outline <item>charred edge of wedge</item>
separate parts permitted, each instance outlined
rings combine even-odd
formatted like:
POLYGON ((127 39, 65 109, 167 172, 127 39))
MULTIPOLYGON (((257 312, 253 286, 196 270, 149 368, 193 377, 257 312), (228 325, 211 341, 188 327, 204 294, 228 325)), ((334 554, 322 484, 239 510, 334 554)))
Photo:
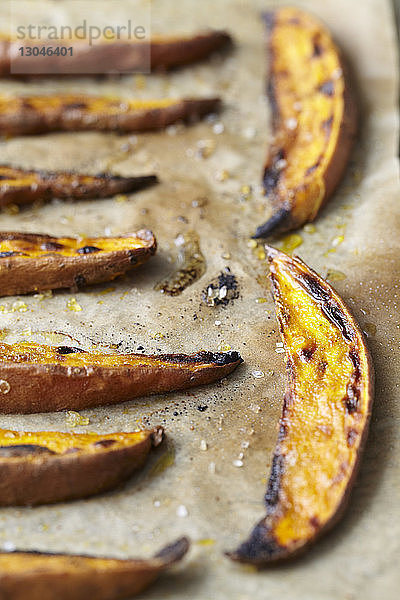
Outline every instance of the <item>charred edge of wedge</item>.
POLYGON ((101 173, 94 175, 79 174, 75 172, 63 171, 58 172, 38 170, 26 170, 5 165, 0 165, 0 206, 4 206, 10 203, 27 204, 39 199, 47 200, 53 197, 80 199, 92 199, 109 197, 116 194, 131 193, 158 184, 158 179, 156 175, 125 177, 113 175, 109 173, 101 173), (33 177, 33 181, 27 183, 26 178, 33 177), (7 182, 12 181, 12 186, 7 182), (19 179, 21 183, 17 186, 19 179))
MULTIPOLYGON (((265 245, 271 268, 275 258, 281 257, 297 266, 302 273, 294 278, 300 286, 317 302, 327 320, 336 327, 347 342, 352 342, 356 345, 348 351, 354 366, 353 376, 351 381, 352 395, 345 400, 346 410, 350 414, 358 409, 354 399, 359 393, 358 386, 361 378, 360 363, 354 347, 361 347, 366 360, 368 375, 366 379, 367 387, 366 393, 368 404, 363 427, 360 433, 360 439, 355 462, 342 497, 328 520, 324 523, 317 523, 314 535, 301 544, 281 545, 274 534, 274 519, 279 512, 279 493, 281 485, 281 479, 285 472, 285 457, 281 452, 280 446, 287 436, 287 430, 285 418, 287 407, 291 402, 291 364, 287 363, 288 389, 285 394, 277 444, 274 454, 265 499, 267 510, 266 516, 254 527, 248 539, 234 551, 225 553, 228 557, 237 562, 249 563, 259 567, 272 563, 290 560, 302 554, 322 535, 331 529, 341 518, 346 509, 351 491, 359 469, 361 456, 367 439, 373 399, 374 381, 374 371, 371 357, 362 332, 358 324, 334 289, 298 257, 291 258, 272 247, 265 245)), ((277 294, 277 285, 272 269, 271 276, 275 299, 277 294)), ((284 326, 279 312, 278 319, 281 332, 284 326)))
POLYGON ((43 356, 43 344, 17 345, 0 344, 3 353, 0 357, 0 376, 8 383, 9 389, 1 398, 0 412, 11 414, 45 412, 61 410, 82 410, 89 407, 114 404, 145 396, 176 391, 213 383, 230 374, 243 362, 239 354, 235 352, 224 353, 202 352, 188 356, 180 354, 170 355, 117 354, 115 362, 107 355, 100 356, 81 352, 82 356, 75 361, 70 358, 75 355, 63 346, 61 354, 55 346, 43 356))
MULTIPOLYGON (((271 237, 298 228, 306 222, 314 220, 320 210, 327 202, 339 183, 345 171, 356 136, 358 126, 359 114, 354 87, 351 83, 350 69, 339 48, 335 46, 343 76, 344 84, 343 100, 344 110, 335 150, 323 176, 324 186, 324 196, 316 212, 312 210, 309 218, 299 220, 293 213, 292 201, 289 197, 283 198, 277 190, 281 175, 283 171, 279 163, 286 158, 284 149, 274 141, 270 147, 263 175, 263 185, 265 195, 270 198, 273 214, 266 222, 256 228, 253 239, 271 237)), ((282 126, 279 106, 276 95, 275 75, 272 73, 271 64, 267 86, 267 96, 271 112, 272 130, 276 139, 282 126)), ((268 36, 268 49, 270 61, 274 61, 274 51, 271 45, 271 37, 274 29, 277 24, 276 11, 262 13, 268 36)), ((332 116, 329 122, 321 122, 327 136, 330 131, 332 120, 332 116)), ((321 28, 325 28, 321 23, 321 28)))
MULTIPOLYGON (((41 111, 32 104, 36 98, 47 98, 42 96, 30 96, 15 98, 10 113, 0 112, 0 135, 31 135, 61 131, 112 131, 118 133, 140 131, 150 131, 162 129, 178 121, 183 121, 190 124, 194 123, 207 114, 220 111, 222 100, 218 97, 194 98, 186 98, 173 100, 167 105, 153 105, 137 107, 125 107, 123 98, 118 100, 121 109, 117 112, 109 110, 106 97, 104 106, 97 110, 92 110, 87 106, 90 99, 102 100, 100 96, 77 96, 73 98, 62 95, 48 96, 49 100, 60 99, 64 102, 54 108, 49 101, 49 111, 42 107, 41 111)), ((115 110, 115 99, 112 103, 115 110)), ((7 98, 9 105, 11 99, 7 98)))

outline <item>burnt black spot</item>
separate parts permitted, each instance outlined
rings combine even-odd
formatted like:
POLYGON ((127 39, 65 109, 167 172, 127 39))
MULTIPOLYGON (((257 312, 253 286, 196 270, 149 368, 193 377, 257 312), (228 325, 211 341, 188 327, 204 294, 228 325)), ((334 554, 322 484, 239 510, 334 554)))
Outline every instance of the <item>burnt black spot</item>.
POLYGON ((353 428, 349 428, 347 432, 347 443, 348 447, 352 447, 354 444, 358 436, 358 432, 354 429, 353 428))
POLYGON ((3 251, 5 252, 0 252, 0 258, 3 258, 15 256, 26 256, 26 254, 22 252, 12 251, 3 251))
POLYGON ((327 80, 318 88, 321 93, 325 95, 330 97, 334 95, 335 89, 334 84, 332 80, 327 80))
POLYGON ((271 166, 266 168, 264 172, 263 182, 265 194, 267 195, 274 191, 278 184, 282 169, 279 165, 279 161, 284 160, 285 158, 285 154, 283 149, 280 149, 276 154, 272 162, 271 166))
POLYGON ((79 254, 89 254, 97 252, 101 251, 100 250, 100 248, 93 246, 88 245, 77 249, 76 252, 79 254))
POLYGON ((139 351, 143 351, 144 349, 144 347, 142 346, 138 346, 137 349, 139 351))
POLYGON ((42 250, 55 251, 64 249, 64 245, 61 244, 56 242, 48 241, 47 242, 43 242, 40 247, 42 250))
POLYGON ((199 405, 197 408, 198 411, 203 412, 207 410, 208 408, 208 406, 206 405, 199 405))
POLYGON ((275 90, 275 86, 274 77, 271 75, 268 81, 267 86, 267 97, 269 101, 270 108, 272 119, 272 125, 274 130, 276 130, 278 125, 280 113, 279 108, 276 97, 275 90))
POLYGON ((65 355, 75 353, 83 352, 85 351, 77 347, 62 346, 58 346, 56 350, 58 354, 63 355, 65 355))
POLYGON ((306 347, 302 348, 299 353, 300 359, 304 362, 309 362, 312 358, 316 350, 316 346, 314 343, 313 345, 306 347))
POLYGON ((116 442, 116 440, 112 439, 107 439, 103 440, 100 440, 94 443, 93 446, 98 447, 107 448, 115 444, 116 442))
POLYGON ((320 41, 320 37, 318 34, 314 37, 313 42, 313 49, 312 58, 314 58, 318 57, 322 55, 324 51, 322 46, 321 45, 320 41))
POLYGON ((296 277, 297 280, 306 290, 320 305, 322 311, 327 319, 337 327, 341 332, 343 336, 347 341, 351 341, 354 336, 354 332, 350 325, 346 321, 346 319, 342 311, 336 303, 331 297, 329 291, 325 290, 321 285, 312 275, 302 274, 301 277, 296 277))
POLYGON ((0 457, 6 457, 15 458, 22 457, 30 455, 40 455, 47 454, 52 455, 56 454, 55 452, 46 447, 38 445, 30 444, 19 444, 21 445, 0 446, 0 457))
POLYGON ((134 265, 138 262, 137 259, 137 258, 133 252, 132 252, 129 257, 129 262, 133 265, 134 265))
POLYGON ((284 457, 280 454, 275 454, 273 458, 270 475, 268 483, 267 490, 265 496, 265 501, 268 508, 273 508, 278 503, 279 499, 279 494, 280 484, 281 478, 284 472, 284 457))
POLYGON ((231 271, 229 267, 226 267, 219 275, 216 279, 209 283, 206 289, 203 291, 202 296, 203 300, 207 306, 221 306, 226 307, 231 302, 239 297, 239 288, 237 280, 235 276, 231 271))
POLYGON ((193 355, 175 354, 163 354, 156 357, 160 360, 175 363, 185 364, 208 363, 220 366, 225 366, 237 362, 241 363, 243 360, 238 352, 234 351, 214 353, 215 352, 202 351, 193 355))
POLYGON ((315 515, 309 519, 309 522, 310 524, 313 528, 318 529, 320 526, 320 522, 319 518, 315 515))
POLYGON ((75 284, 78 288, 82 287, 86 284, 86 280, 84 276, 80 274, 76 276, 75 276, 74 280, 75 284))

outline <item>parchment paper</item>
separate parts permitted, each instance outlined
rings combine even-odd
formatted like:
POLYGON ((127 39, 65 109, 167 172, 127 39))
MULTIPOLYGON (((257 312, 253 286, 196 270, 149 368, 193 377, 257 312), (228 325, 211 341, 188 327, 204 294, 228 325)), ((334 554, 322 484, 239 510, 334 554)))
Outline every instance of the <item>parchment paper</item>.
MULTIPOLYGON (((241 352, 246 362, 233 376, 218 384, 188 392, 141 399, 110 408, 100 408, 81 413, 91 421, 73 431, 109 432, 159 424, 165 425, 169 441, 153 455, 147 468, 120 490, 88 500, 29 509, 0 510, 0 544, 7 547, 79 552, 122 557, 147 555, 183 533, 194 541, 188 560, 172 574, 164 576, 145 596, 150 600, 264 599, 311 600, 396 598, 399 590, 399 342, 398 289, 400 215, 397 152, 398 121, 396 101, 398 67, 394 24, 390 2, 381 0, 349 0, 302 1, 295 4, 310 10, 327 23, 352 64, 362 112, 361 134, 344 182, 317 222, 315 232, 300 231, 303 242, 295 251, 324 276, 334 269, 334 285, 349 305, 368 335, 377 375, 376 397, 370 433, 360 474, 345 519, 301 560, 261 572, 229 562, 221 553, 239 544, 264 512, 263 499, 283 398, 285 379, 283 356, 275 351, 279 337, 267 278, 267 264, 248 243, 251 233, 268 215, 259 184, 268 141, 268 109, 264 98, 266 62, 260 10, 267 8, 264 1, 213 0, 171 2, 158 0, 151 3, 153 32, 192 31, 207 26, 228 28, 236 39, 236 50, 226 56, 167 75, 134 76, 121 80, 70 79, 62 81, 0 82, 0 92, 88 91, 141 97, 220 94, 226 103, 220 117, 187 128, 177 127, 159 133, 128 136, 94 133, 73 133, 11 139, 0 143, 0 160, 27 167, 76 169, 95 173, 107 168, 124 175, 158 172, 162 183, 123 202, 112 199, 72 203, 56 201, 12 214, 0 214, 0 228, 56 234, 113 235, 144 226, 154 229, 159 241, 159 254, 147 265, 121 280, 76 293, 57 292, 50 298, 30 296, 1 299, 0 328, 7 330, 5 339, 45 340, 58 344, 63 338, 53 332, 65 332, 85 348, 122 343, 120 350, 135 351, 141 345, 148 352, 185 352, 229 346, 241 352), (164 296, 152 288, 173 266, 176 235, 191 229, 197 231, 208 268, 203 277, 177 298, 164 296), (240 284, 240 298, 226 308, 208 308, 201 302, 202 290, 225 266, 229 266, 240 284), (72 296, 83 310, 73 313, 66 305, 72 296), (208 158, 199 156, 206 145, 208 158), (243 186, 254 186, 250 196, 243 186), (263 371, 259 379, 252 372, 263 371)), ((0 416, 0 427, 34 430, 70 430, 64 413, 27 416, 0 416)), ((73 2, 58 2, 62 10, 73 10, 73 2)))

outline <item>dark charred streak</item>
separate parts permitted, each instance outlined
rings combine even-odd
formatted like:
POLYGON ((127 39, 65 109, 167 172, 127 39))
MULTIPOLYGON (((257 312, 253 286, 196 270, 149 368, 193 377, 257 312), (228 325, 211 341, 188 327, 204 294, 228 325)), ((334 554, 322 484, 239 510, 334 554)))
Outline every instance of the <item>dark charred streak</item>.
POLYGON ((0 457, 9 458, 16 458, 23 457, 31 455, 39 455, 48 454, 53 455, 57 453, 46 447, 38 445, 32 444, 18 444, 20 445, 0 446, 0 457))
POLYGON ((137 258, 134 253, 134 251, 130 251, 129 254, 129 263, 133 265, 137 263, 137 258))
POLYGON ((308 175, 312 174, 319 166, 321 162, 322 158, 322 155, 320 155, 318 159, 313 165, 306 169, 305 174, 308 175))
POLYGON ((323 376, 325 372, 328 365, 329 364, 325 361, 323 360, 319 362, 318 362, 317 366, 318 372, 319 372, 321 376, 323 376))
POLYGON ((264 173, 263 182, 265 194, 268 195, 274 192, 278 184, 282 170, 279 166, 277 168, 277 163, 285 158, 285 154, 283 149, 279 149, 276 153, 273 159, 270 167, 266 167, 264 173))
POLYGON ((326 137, 328 138, 330 136, 333 123, 333 116, 330 117, 322 122, 321 127, 324 132, 326 137))
POLYGON ((80 274, 76 276, 75 275, 74 281, 77 288, 83 287, 86 283, 86 280, 84 276, 80 274))
POLYGON ((324 50, 320 42, 320 36, 321 35, 317 34, 314 36, 313 43, 313 51, 312 58, 315 58, 321 56, 324 52, 324 50))
POLYGON ((346 395, 344 399, 345 408, 348 414, 352 414, 358 410, 359 399, 360 395, 360 391, 356 385, 352 382, 347 385, 346 391, 346 395))
MULTIPOLYGON (((275 89, 275 80, 274 75, 270 72, 269 78, 267 84, 267 97, 269 102, 271 114, 272 125, 273 131, 276 131, 279 122, 280 114, 279 108, 276 96, 275 89)), ((270 60, 272 65, 273 59, 273 51, 271 47, 270 52, 270 60)))
POLYGON ((352 341, 354 337, 354 330, 347 322, 345 316, 340 308, 332 298, 330 293, 322 287, 320 283, 313 277, 304 273, 296 277, 296 279, 319 304, 322 311, 326 318, 339 329, 344 338, 348 341, 352 341))
POLYGON ((3 251, 5 252, 0 252, 0 258, 6 258, 16 256, 27 256, 25 253, 16 251, 3 251))
POLYGON ((80 109, 85 109, 87 108, 87 104, 83 102, 77 102, 73 103, 65 103, 64 105, 64 109, 66 110, 73 109, 71 110, 80 109))
POLYGON ((64 245, 61 244, 56 242, 50 241, 46 241, 41 244, 40 247, 41 250, 52 251, 56 251, 64 249, 64 245))
POLYGON ((80 254, 86 255, 87 254, 95 253, 100 251, 100 248, 93 246, 87 245, 76 250, 77 253, 80 254))
POLYGON ((265 501, 268 510, 273 509, 279 501, 279 494, 280 488, 281 478, 284 472, 284 458, 282 454, 276 453, 273 458, 270 475, 268 483, 267 490, 265 496, 265 501))
POLYGON ((62 355, 66 355, 74 353, 80 353, 85 352, 85 351, 77 347, 63 346, 59 346, 56 350, 58 354, 62 355))
POLYGON ((164 354, 155 357, 160 360, 174 363, 187 364, 195 364, 208 363, 220 366, 225 366, 237 362, 241 363, 243 360, 238 352, 234 351, 214 353, 206 351, 202 351, 193 355, 175 354, 164 354))
POLYGON ((349 448, 353 446, 358 436, 358 431, 352 428, 349 428, 347 431, 347 445, 349 448))
POLYGON ((106 440, 102 440, 96 441, 92 446, 104 448, 108 448, 116 443, 116 440, 112 439, 104 439, 106 440))
POLYGON ((361 369, 360 358, 358 353, 356 349, 355 348, 349 351, 349 357, 354 367, 353 378, 354 382, 357 383, 360 381, 361 377, 361 369))
POLYGON ((326 80, 318 89, 321 93, 327 96, 331 97, 335 94, 335 89, 334 84, 332 80, 326 80))

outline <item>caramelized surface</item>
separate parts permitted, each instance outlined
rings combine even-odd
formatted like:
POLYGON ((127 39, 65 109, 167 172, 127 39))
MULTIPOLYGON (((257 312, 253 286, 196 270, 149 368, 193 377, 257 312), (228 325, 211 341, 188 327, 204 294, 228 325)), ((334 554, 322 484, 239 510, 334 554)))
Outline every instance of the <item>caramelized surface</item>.
POLYGON ((292 229, 314 219, 323 203, 331 193, 340 178, 347 159, 356 126, 355 107, 350 99, 340 54, 328 31, 313 17, 297 9, 286 7, 268 15, 270 74, 268 91, 273 115, 274 140, 267 159, 264 176, 265 192, 271 201, 274 214, 271 220, 257 230, 256 237, 264 237, 270 233, 292 229))
POLYGON ((301 261, 269 248, 271 276, 276 308, 286 355, 288 381, 280 428, 280 435, 276 449, 266 498, 268 515, 254 530, 249 540, 238 549, 232 558, 259 563, 286 557, 302 548, 320 533, 339 514, 354 478, 362 444, 366 435, 372 400, 372 384, 373 374, 368 352, 360 330, 340 298, 331 287, 301 261))
POLYGON ((61 94, 59 95, 33 96, 21 97, 17 98, 5 95, 0 95, 0 113, 4 115, 8 114, 12 115, 20 108, 30 109, 44 114, 51 111, 68 110, 79 110, 80 113, 94 115, 99 114, 116 115, 128 113, 132 111, 138 111, 158 109, 169 107, 175 104, 179 104, 180 100, 167 98, 156 100, 131 100, 118 98, 111 96, 107 97, 69 94, 61 94))
MULTIPOLYGON (((153 433, 146 430, 128 433, 120 432, 102 435, 104 434, 87 433, 83 434, 58 432, 56 431, 24 432, 7 430, 0 430, 0 463, 4 458, 1 453, 1 449, 5 447, 22 446, 37 446, 48 449, 53 453, 60 455, 67 453, 73 447, 75 456, 79 450, 86 453, 97 453, 100 451, 115 450, 136 445, 147 439, 153 433)), ((31 456, 35 457, 35 450, 33 447, 31 456)), ((28 451, 24 458, 26 460, 29 456, 28 451)))
POLYGON ((58 256, 69 257, 81 257, 87 255, 93 255, 102 252, 112 252, 127 251, 142 248, 155 247, 155 243, 154 238, 144 236, 132 235, 118 237, 70 238, 56 238, 48 236, 31 234, 23 234, 4 232, 0 233, 0 269, 1 267, 1 258, 15 258, 23 256, 27 259, 42 257, 50 253, 58 256), (7 254, 11 252, 15 252, 15 254, 7 254))
POLYGON ((193 355, 186 355, 178 354, 164 355, 120 354, 108 354, 87 352, 78 348, 62 346, 58 347, 26 342, 11 344, 0 343, 0 363, 8 363, 28 365, 61 365, 67 367, 98 367, 120 369, 126 367, 154 367, 166 365, 170 368, 183 369, 195 372, 202 369, 207 369, 211 366, 237 365, 243 361, 237 352, 215 353, 203 352, 193 355))

